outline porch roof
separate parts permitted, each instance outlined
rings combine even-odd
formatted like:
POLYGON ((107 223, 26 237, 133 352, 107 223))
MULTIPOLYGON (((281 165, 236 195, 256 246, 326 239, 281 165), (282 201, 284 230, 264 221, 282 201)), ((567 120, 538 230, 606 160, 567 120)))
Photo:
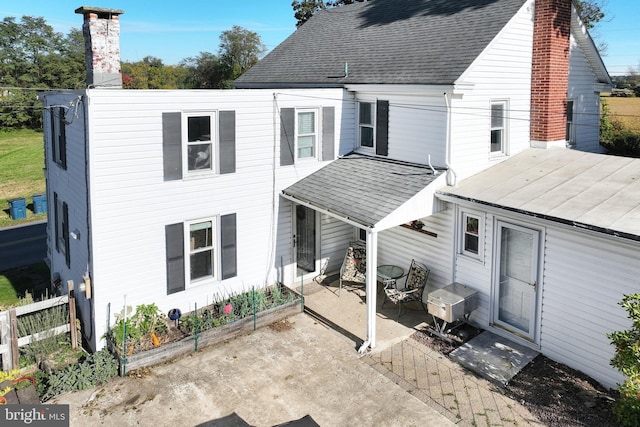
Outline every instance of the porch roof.
POLYGON ((444 172, 436 170, 436 175, 428 166, 354 153, 351 153, 335 160, 319 170, 283 190, 282 195, 286 198, 313 208, 324 211, 333 216, 361 226, 381 230, 433 214, 435 188, 444 185, 444 172))
POLYGON ((447 187, 439 190, 437 194, 522 213, 584 229, 588 229, 633 240, 640 241, 640 159, 613 156, 583 152, 567 149, 529 149, 488 169, 460 182, 456 188, 447 187))

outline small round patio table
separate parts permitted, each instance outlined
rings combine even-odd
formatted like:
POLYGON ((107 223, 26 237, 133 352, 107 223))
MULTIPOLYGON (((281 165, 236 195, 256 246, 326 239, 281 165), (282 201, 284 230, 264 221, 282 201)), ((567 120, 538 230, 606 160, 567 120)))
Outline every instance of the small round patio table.
POLYGON ((383 283, 388 280, 394 280, 399 278, 403 276, 404 271, 401 267, 394 265, 381 265, 377 267, 377 275, 383 283))

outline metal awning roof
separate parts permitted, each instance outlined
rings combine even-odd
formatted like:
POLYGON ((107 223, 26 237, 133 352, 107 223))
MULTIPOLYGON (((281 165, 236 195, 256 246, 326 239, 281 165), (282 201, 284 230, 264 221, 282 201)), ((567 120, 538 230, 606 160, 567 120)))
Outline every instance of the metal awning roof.
POLYGON ((460 199, 522 213, 573 226, 640 241, 640 159, 613 156, 583 152, 567 149, 529 149, 488 169, 460 182, 458 186, 442 188, 437 193, 439 197, 460 199))
POLYGON ((434 172, 429 166, 352 153, 335 160, 319 170, 283 190, 282 196, 297 203, 303 204, 349 222, 378 231, 434 214, 435 189, 445 185, 443 170, 434 172))

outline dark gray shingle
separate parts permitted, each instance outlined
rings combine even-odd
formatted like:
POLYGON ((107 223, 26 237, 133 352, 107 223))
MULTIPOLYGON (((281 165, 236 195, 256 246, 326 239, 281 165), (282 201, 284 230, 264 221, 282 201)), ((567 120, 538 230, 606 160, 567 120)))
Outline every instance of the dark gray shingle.
POLYGON ((395 161, 379 157, 367 156, 354 153, 338 159, 307 177, 302 179, 284 190, 284 194, 367 226, 373 226, 427 186, 436 178, 429 167, 405 162, 395 161))
POLYGON ((313 86, 340 86, 344 84, 451 84, 458 78, 523 5, 526 0, 371 0, 367 2, 320 11, 235 82, 236 87, 313 86), (348 63, 348 76, 344 77, 345 63, 348 63))

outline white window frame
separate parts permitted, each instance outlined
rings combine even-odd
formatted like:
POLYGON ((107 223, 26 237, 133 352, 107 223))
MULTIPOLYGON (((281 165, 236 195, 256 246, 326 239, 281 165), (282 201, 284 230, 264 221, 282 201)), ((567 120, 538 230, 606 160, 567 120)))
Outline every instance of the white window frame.
POLYGON ((372 101, 360 100, 357 104, 358 138, 358 146, 363 149, 368 150, 374 151, 376 146, 376 102, 372 101), (362 123, 361 118, 361 104, 367 104, 371 106, 371 123, 362 123), (372 137, 372 146, 366 146, 362 144, 362 132, 364 128, 371 129, 372 137))
POLYGON ((509 104, 508 100, 491 100, 489 112, 490 122, 490 130, 489 149, 490 157, 499 157, 508 155, 509 125, 509 104), (502 106, 503 107, 502 126, 494 126, 493 106, 502 106), (495 131, 501 131, 500 150, 493 150, 493 135, 495 131))
POLYGON ((481 261, 484 261, 485 216, 482 213, 466 209, 461 209, 460 212, 459 243, 459 254, 463 255, 467 257, 481 261), (478 240, 478 248, 477 253, 466 248, 466 236, 476 236, 478 240), (467 229, 468 219, 475 219, 478 223, 478 227, 475 234, 471 231, 467 229))
POLYGON ((219 231, 219 216, 214 216, 185 222, 185 249, 184 253, 186 278, 185 283, 185 289, 191 285, 195 285, 210 281, 217 281, 220 276, 220 254, 219 231), (211 223, 211 246, 191 249, 191 227, 198 224, 208 223, 207 222, 211 223), (211 275, 206 275, 192 279, 192 257, 196 254, 204 252, 208 250, 212 250, 211 261, 211 267, 212 271, 211 275))
POLYGON ((565 135, 566 141, 567 146, 571 147, 575 147, 576 143, 576 137, 575 133, 576 129, 576 119, 575 110, 576 104, 573 99, 567 100, 566 113, 566 131, 565 135))
POLYGON ((183 171, 183 177, 193 176, 217 174, 218 143, 217 126, 217 111, 206 110, 208 111, 184 111, 182 115, 182 127, 183 171), (204 140, 200 141, 189 141, 189 119, 195 117, 209 117, 210 133, 210 137, 208 141, 204 140), (209 144, 209 151, 200 151, 190 157, 190 152, 195 153, 198 145, 206 145, 209 144), (194 165, 206 165, 206 167, 195 169, 190 169, 191 158, 198 157, 195 161, 194 165))
POLYGON ((295 158, 294 163, 301 161, 318 160, 320 135, 318 126, 319 124, 319 108, 295 108, 295 158), (307 114, 312 112, 314 116, 313 123, 314 128, 312 133, 301 133, 299 127, 299 118, 300 114, 307 114), (302 137, 313 137, 313 155, 301 157, 300 152, 301 148, 298 140, 302 137))

